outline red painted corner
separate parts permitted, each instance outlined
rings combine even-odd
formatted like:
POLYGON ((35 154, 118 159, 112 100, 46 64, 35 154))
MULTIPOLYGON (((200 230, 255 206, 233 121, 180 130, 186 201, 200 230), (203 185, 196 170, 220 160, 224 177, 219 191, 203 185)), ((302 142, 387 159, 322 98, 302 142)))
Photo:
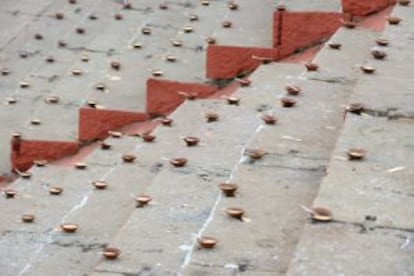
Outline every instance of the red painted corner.
POLYGON ((280 48, 279 57, 283 58, 296 52, 307 48, 325 40, 335 33, 342 24, 341 22, 342 14, 335 12, 292 12, 286 11, 282 12, 276 11, 274 14, 274 22, 273 26, 274 30, 273 37, 273 45, 280 48))
POLYGON ((207 49, 207 64, 206 68, 207 74, 207 78, 214 79, 227 79, 232 78, 243 73, 247 73, 257 68, 263 61, 253 58, 254 56, 267 59, 274 60, 278 58, 278 49, 264 48, 242 47, 231 46, 209 45, 207 49))
POLYGON ((206 98, 216 92, 219 89, 215 86, 202 84, 192 83, 182 83, 174 81, 151 79, 147 79, 147 105, 146 110, 148 114, 155 115, 165 115, 170 113, 176 109, 180 105, 184 102, 185 98, 184 96, 178 93, 183 92, 196 95, 197 98, 206 98))
POLYGON ((91 108, 81 108, 79 115, 79 141, 90 141, 98 139, 103 139, 107 136, 107 132, 110 130, 116 129, 135 122, 144 121, 149 119, 149 115, 145 113, 112 110, 108 110, 91 108))
POLYGON ((375 12, 377 12, 387 7, 396 3, 398 1, 394 0, 342 0, 343 13, 350 14, 353 16, 365 16, 375 12))
POLYGON ((33 164, 33 160, 45 160, 50 161, 55 160, 77 153, 79 149, 79 144, 76 142, 43 141, 39 140, 21 140, 17 141, 13 139, 11 143, 12 147, 11 158, 12 168, 24 171, 30 168, 33 164))

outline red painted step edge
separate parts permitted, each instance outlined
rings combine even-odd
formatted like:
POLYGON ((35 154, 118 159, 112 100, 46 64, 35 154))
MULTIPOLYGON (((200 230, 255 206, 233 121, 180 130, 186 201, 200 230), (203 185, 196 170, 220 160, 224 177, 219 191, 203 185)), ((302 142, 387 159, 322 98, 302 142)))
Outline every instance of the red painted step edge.
POLYGON ((342 0, 342 2, 343 12, 352 16, 365 16, 375 12, 377 12, 387 7, 396 3, 398 1, 394 0, 342 0))

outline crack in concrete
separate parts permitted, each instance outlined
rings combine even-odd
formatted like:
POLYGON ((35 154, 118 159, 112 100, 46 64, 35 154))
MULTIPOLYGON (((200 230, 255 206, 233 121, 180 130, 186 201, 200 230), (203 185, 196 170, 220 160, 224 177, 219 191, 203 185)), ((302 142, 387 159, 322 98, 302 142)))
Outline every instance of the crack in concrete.
MULTIPOLYGON (((297 171, 301 171, 320 172, 326 172, 327 170, 327 166, 323 165, 322 165, 315 167, 302 167, 298 166, 292 167, 294 166, 275 165, 257 165, 257 167, 266 168, 278 168, 292 170, 297 171)), ((253 163, 255 162, 254 160, 253 163)))
POLYGON ((253 265, 250 264, 250 260, 246 259, 240 261, 238 261, 237 260, 235 264, 218 264, 208 263, 210 264, 197 262, 192 262, 191 265, 206 268, 218 268, 230 270, 237 273, 238 272, 248 272, 246 271, 253 272, 265 272, 274 273, 278 271, 276 270, 264 269, 258 269, 253 265), (229 266, 232 265, 231 267, 229 266))
POLYGON ((65 243, 60 241, 54 241, 48 244, 53 245, 54 245, 62 247, 77 247, 81 248, 82 252, 88 252, 94 250, 106 248, 105 247, 109 244, 105 243, 82 243, 77 241, 73 242, 69 242, 65 243))
POLYGON ((354 81, 355 80, 349 79, 347 79, 343 77, 334 77, 330 78, 328 77, 320 77, 313 76, 309 77, 308 76, 308 80, 324 82, 329 83, 347 85, 353 85, 354 81))
POLYGON ((403 119, 414 119, 414 112, 408 112, 400 111, 396 108, 390 107, 391 108, 383 109, 366 108, 361 112, 364 114, 374 117, 384 118, 388 118, 388 120, 397 120, 402 118, 403 119))
MULTIPOLYGON (((399 227, 390 226, 378 225, 368 225, 369 223, 354 222, 350 221, 333 220, 329 223, 335 223, 345 225, 350 225, 361 228, 360 229, 360 233, 366 233, 369 231, 373 231, 378 229, 385 230, 391 230, 405 232, 410 233, 414 233, 414 229, 399 227)), ((319 222, 312 222, 315 224, 319 224, 319 222)))

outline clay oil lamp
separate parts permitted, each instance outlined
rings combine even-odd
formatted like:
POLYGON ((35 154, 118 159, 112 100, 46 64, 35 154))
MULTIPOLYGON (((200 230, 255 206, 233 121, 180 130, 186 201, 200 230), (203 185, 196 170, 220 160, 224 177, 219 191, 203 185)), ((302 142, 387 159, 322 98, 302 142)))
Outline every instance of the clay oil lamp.
POLYGON ((4 75, 5 76, 10 74, 10 70, 7 68, 3 68, 1 71, 1 75, 4 75))
POLYGON ((141 49, 143 46, 143 44, 138 42, 135 43, 131 46, 136 49, 141 49))
POLYGON ((82 70, 78 69, 72 69, 71 72, 71 74, 75 76, 79 76, 82 75, 82 70))
POLYGON ((132 9, 132 4, 128 1, 124 1, 123 5, 123 9, 129 10, 132 9))
POLYGON ((409 5, 411 1, 409 0, 399 0, 398 2, 400 6, 408 6, 409 5))
POLYGON ((231 10, 237 10, 238 8, 238 4, 237 4, 232 1, 231 0, 228 4, 228 8, 231 10))
POLYGON ((41 120, 37 118, 33 119, 29 122, 33 125, 40 125, 41 124, 41 120))
POLYGON ((365 66, 361 66, 360 69, 366 74, 373 74, 376 70, 377 69, 373 66, 363 65, 365 66))
POLYGON ((122 251, 116 248, 106 248, 102 251, 102 255, 108 260, 114 260, 118 258, 122 251))
POLYGON ((276 124, 276 123, 278 119, 276 116, 270 115, 264 115, 261 117, 264 122, 269 125, 272 125, 276 124))
POLYGON ((287 8, 286 5, 285 5, 281 3, 279 3, 276 8, 277 11, 281 12, 286 11, 287 8))
POLYGON ((117 13, 114 15, 114 19, 120 21, 118 20, 123 20, 123 15, 119 13, 117 13))
POLYGON ((80 34, 84 34, 85 33, 85 29, 81 27, 76 27, 75 29, 76 33, 80 34))
POLYGON ((194 100, 196 99, 198 95, 197 93, 192 93, 186 92, 180 91, 182 92, 178 92, 178 94, 184 97, 188 100, 194 100))
POLYGON ((16 99, 12 97, 8 97, 6 100, 7 103, 10 104, 14 104, 18 101, 16 99))
POLYGON ((123 154, 122 158, 124 162, 129 163, 131 163, 135 161, 136 157, 135 155, 131 154, 123 154))
POLYGON ((156 138, 156 136, 151 134, 143 134, 142 137, 143 141, 149 143, 153 142, 156 138))
POLYGON ((21 134, 18 132, 13 132, 11 135, 12 138, 19 139, 21 138, 21 134))
POLYGON ((316 63, 310 62, 306 63, 305 62, 305 66, 308 71, 317 71, 319 67, 320 66, 316 63))
POLYGON ((162 10, 167 10, 168 9, 168 5, 166 3, 163 3, 159 4, 159 9, 162 10))
POLYGON ((136 203, 136 207, 138 208, 142 208, 147 205, 149 204, 149 202, 153 199, 150 196, 146 195, 139 195, 138 197, 137 195, 135 199, 136 203))
POLYGON ((111 137, 115 138, 119 138, 122 137, 122 132, 114 131, 108 131, 108 133, 111 137))
POLYGON ((355 29, 353 28, 357 27, 358 24, 355 22, 348 20, 343 20, 342 23, 343 26, 348 29, 355 29))
POLYGON ((60 99, 59 96, 51 95, 52 96, 47 96, 44 101, 47 103, 55 104, 59 102, 60 99))
POLYGON ((47 160, 35 160, 33 161, 34 165, 36 165, 38 167, 42 167, 46 166, 47 162, 47 160))
POLYGON ((385 38, 377 38, 375 41, 379 47, 380 46, 385 47, 389 45, 389 40, 385 38))
POLYGON ((64 232, 69 233, 73 233, 77 231, 78 227, 78 225, 73 223, 67 223, 60 225, 60 227, 64 232))
POLYGON ((16 197, 18 193, 17 192, 16 190, 12 189, 5 189, 4 192, 4 194, 7 199, 11 199, 16 197))
POLYGON ((286 92, 291 95, 296 95, 300 94, 300 93, 302 90, 299 86, 295 85, 287 85, 285 88, 286 92))
POLYGON ((91 20, 97 20, 98 18, 95 14, 91 14, 87 17, 91 20))
POLYGON ((63 188, 59 187, 51 187, 49 190, 49 194, 52 195, 59 195, 63 192, 63 188))
POLYGON ((91 184, 97 189, 101 189, 99 190, 106 189, 108 185, 108 183, 106 181, 95 181, 91 184))
POLYGON ((43 39, 43 35, 38 33, 37 32, 34 36, 35 39, 38 40, 42 40, 43 39))
POLYGON ((346 111, 360 115, 358 114, 361 114, 364 110, 364 104, 360 103, 353 103, 349 104, 346 108, 346 111))
POLYGON ((58 40, 58 47, 59 47, 63 48, 67 46, 67 42, 63 40, 58 40))
POLYGON ((25 81, 23 81, 19 82, 20 89, 21 88, 26 88, 30 87, 30 83, 25 81))
POLYGON ((172 55, 167 55, 166 54, 165 59, 170 62, 175 62, 176 60, 176 56, 172 55))
POLYGON ((21 220, 26 223, 31 223, 35 220, 35 216, 30 214, 25 214, 21 216, 21 220))
POLYGON ((252 160, 258 160, 262 158, 267 152, 261 149, 246 149, 245 154, 249 156, 252 160))
POLYGON ((202 0, 201 3, 201 4, 205 6, 209 6, 210 5, 210 1, 208 0, 202 0))
POLYGON ((240 101, 240 98, 232 96, 233 97, 227 97, 226 99, 228 104, 231 105, 239 105, 240 101))
POLYGON ((159 77, 163 75, 163 71, 159 69, 156 69, 152 71, 152 75, 156 77, 159 77))
POLYGON ((100 144, 102 150, 108 150, 112 148, 112 145, 103 141, 101 141, 100 144))
POLYGON ((296 100, 295 100, 291 98, 286 97, 282 97, 280 100, 281 105, 286 108, 290 108, 294 106, 296 104, 296 100))
POLYGON ((188 137, 184 137, 183 139, 185 142, 187 146, 192 147, 190 146, 195 146, 199 143, 200 139, 198 137, 190 136, 186 136, 188 137))
POLYGON ((335 42, 331 42, 327 44, 329 45, 328 46, 332 49, 339 50, 342 46, 342 44, 340 43, 335 42))
POLYGON ((384 51, 376 49, 372 49, 374 50, 371 50, 371 53, 374 58, 380 60, 384 59, 387 55, 388 54, 384 51))
POLYGON ((253 59, 261 61, 262 64, 270 64, 273 60, 272 58, 268 57, 262 57, 253 55, 252 58, 253 59))
POLYGON ((89 56, 85 54, 81 56, 81 61, 84 62, 89 62, 89 56))
POLYGON ((25 179, 30 179, 32 175, 32 174, 33 173, 29 172, 25 171, 27 172, 18 172, 19 176, 20 176, 25 179))
POLYGON ((238 185, 237 184, 229 183, 223 183, 219 184, 219 187, 223 193, 226 197, 234 197, 235 195, 236 190, 238 189, 238 185))
POLYGON ((97 101, 94 99, 88 99, 87 101, 87 105, 92 108, 96 108, 97 104, 97 101))
POLYGON ((367 153, 367 150, 359 148, 352 148, 348 150, 347 151, 348 159, 351 160, 360 160, 364 159, 367 153))
POLYGON ((56 12, 55 14, 55 18, 59 20, 65 19, 64 18, 64 13, 60 12, 56 12))
POLYGON ((216 39, 213 37, 207 37, 205 40, 206 43, 209 44, 215 44, 216 43, 216 39))
POLYGON ((217 239, 212 237, 202 236, 203 237, 199 237, 197 240, 200 247, 206 249, 210 249, 214 248, 218 241, 217 239))
POLYGON ((175 47, 181 47, 183 43, 181 40, 171 40, 172 45, 175 47))
POLYGON ((29 54, 27 53, 29 52, 24 51, 20 51, 19 54, 20 57, 23 58, 27 58, 29 54))
POLYGON ((184 26, 183 29, 184 32, 187 33, 193 32, 193 27, 191 26, 184 26))
POLYGON ((71 4, 76 4, 77 2, 77 0, 69 0, 67 1, 71 4))
POLYGON ((76 169, 83 170, 87 168, 87 164, 83 162, 76 162, 74 165, 76 169))
POLYGON ((152 32, 151 28, 147 27, 145 27, 141 29, 142 34, 146 35, 150 35, 152 32))
POLYGON ((214 122, 218 120, 219 118, 219 114, 215 112, 209 112, 205 114, 205 119, 206 117, 207 122, 214 122))
POLYGON ((116 70, 120 70, 121 66, 121 65, 120 61, 111 61, 110 65, 112 69, 116 70))
POLYGON ((391 25, 397 25, 403 20, 400 18, 395 16, 391 16, 387 18, 388 23, 391 25))
POLYGON ((242 220, 242 218, 245 212, 242 208, 232 207, 230 207, 226 209, 226 214, 231 217, 237 219, 242 220))
POLYGON ((184 167, 186 165, 187 161, 187 159, 185 158, 174 158, 170 160, 170 163, 175 167, 184 167))
POLYGON ((328 208, 324 207, 318 207, 320 206, 311 208, 309 212, 312 220, 318 222, 328 222, 332 220, 332 213, 328 208))
POLYGON ((106 87, 104 83, 97 83, 95 87, 97 90, 104 91, 106 87))
POLYGON ((246 87, 251 85, 251 81, 247 79, 235 78, 235 80, 239 82, 239 83, 242 87, 246 87))
POLYGON ((173 119, 169 118, 165 118, 161 119, 161 124, 165 126, 171 126, 173 121, 173 119))
POLYGON ((222 22, 222 27, 225 28, 230 28, 232 26, 232 22, 230 21, 226 21, 222 22))
POLYGON ((189 20, 192 21, 198 21, 199 18, 198 15, 194 14, 190 14, 192 15, 189 15, 189 20))

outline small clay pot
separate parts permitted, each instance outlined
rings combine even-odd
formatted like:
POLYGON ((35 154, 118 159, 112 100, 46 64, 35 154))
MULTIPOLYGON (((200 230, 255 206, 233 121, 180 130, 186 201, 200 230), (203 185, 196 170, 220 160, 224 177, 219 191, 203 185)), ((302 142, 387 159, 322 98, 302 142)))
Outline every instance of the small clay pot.
POLYGON ((146 35, 150 35, 152 32, 151 28, 147 27, 145 27, 141 29, 142 34, 146 35))
POLYGON ((144 134, 141 136, 144 141, 149 143, 153 142, 156 138, 156 136, 151 134, 144 134))
POLYGON ((36 118, 34 119, 33 119, 29 122, 33 125, 40 125, 42 121, 40 119, 36 118))
POLYGON ((197 98, 198 94, 196 93, 180 92, 178 94, 183 96, 188 100, 195 100, 197 98))
POLYGON ((190 14, 192 15, 189 15, 189 20, 192 21, 198 21, 199 18, 198 15, 194 14, 190 14))
POLYGON ((43 35, 38 33, 37 32, 34 36, 35 39, 38 40, 42 40, 43 39, 43 35))
POLYGON ((367 150, 359 148, 352 148, 348 150, 347 151, 348 159, 351 160, 360 160, 364 159, 367 153, 367 150))
POLYGON ((76 33, 80 34, 84 34, 85 33, 85 29, 81 27, 76 27, 75 29, 76 33))
POLYGON ((6 100, 7 103, 10 104, 14 104, 18 101, 16 99, 12 97, 8 97, 6 100))
POLYGON ((166 54, 165 59, 170 62, 175 62, 176 60, 176 56, 174 55, 167 55, 166 54))
POLYGON ((82 74, 82 70, 78 69, 72 69, 71 71, 72 75, 77 76, 83 75, 82 74))
POLYGON ((56 12, 55 14, 55 18, 59 20, 65 19, 64 18, 64 13, 62 12, 56 12))
POLYGON ((226 209, 226 214, 233 218, 241 220, 245 212, 242 208, 232 207, 230 207, 226 209))
POLYGON ((3 68, 1 71, 1 75, 5 75, 3 76, 8 75, 10 74, 10 70, 7 68, 3 68))
POLYGON ((296 100, 295 100, 291 98, 284 97, 280 99, 280 102, 282 106, 286 108, 290 108, 294 106, 296 104, 296 100))
POLYGON ((193 27, 191 26, 184 26, 183 29, 184 32, 187 33, 193 32, 193 27))
POLYGON ((111 61, 110 65, 112 69, 116 70, 120 70, 121 66, 121 65, 120 61, 111 61))
POLYGON ((385 47, 389 45, 389 40, 384 38, 377 38, 375 41, 379 47, 380 46, 385 47))
POLYGON ((216 43, 216 39, 213 37, 207 37, 205 40, 206 43, 209 44, 215 44, 216 43))
POLYGON ((148 204, 152 199, 150 196, 146 195, 140 195, 135 198, 136 203, 136 207, 139 208, 141 208, 148 204))
POLYGON ((264 122, 269 125, 273 125, 276 124, 276 123, 278 119, 276 116, 268 115, 264 115, 261 117, 264 122))
POLYGON ((168 9, 168 5, 166 3, 163 3, 159 4, 159 9, 163 10, 167 10, 168 9))
POLYGON ((384 51, 375 49, 371 51, 372 56, 376 59, 380 60, 384 59, 387 55, 388 54, 384 51))
POLYGON ((30 172, 19 172, 19 176, 25 179, 30 179, 32 175, 32 173, 30 172))
POLYGON ((184 43, 180 40, 171 40, 172 45, 175 47, 181 47, 183 44, 184 43))
POLYGON ((213 122, 218 120, 219 118, 219 114, 215 112, 209 112, 205 114, 205 119, 206 117, 207 122, 213 122))
POLYGON ((186 136, 188 137, 184 137, 183 139, 185 142, 187 146, 192 147, 190 146, 195 146, 199 143, 200 139, 198 137, 190 136, 186 136))
POLYGON ((78 169, 82 170, 87 168, 87 164, 83 162, 78 162, 74 164, 75 168, 78 169))
POLYGON ((132 4, 130 2, 126 2, 126 4, 124 0, 123 9, 128 9, 126 10, 132 9, 132 4))
POLYGON ((409 0, 399 0, 398 2, 400 6, 408 6, 409 5, 411 1, 409 0))
POLYGON ((19 54, 20 57, 23 58, 27 58, 29 54, 27 53, 29 52, 24 51, 20 51, 19 54))
POLYGON ((131 163, 135 161, 134 160, 136 159, 136 156, 132 154, 124 154, 122 157, 123 161, 127 163, 131 163))
POLYGON ((369 74, 373 74, 376 70, 376 68, 372 66, 371 66, 363 65, 365 66, 361 66, 360 68, 364 73, 369 74))
POLYGON ((108 133, 111 137, 116 138, 121 138, 123 134, 121 133, 123 132, 113 131, 108 131, 108 133))
POLYGON ((311 210, 311 218, 313 221, 322 222, 328 222, 332 220, 332 212, 328 209, 325 207, 313 207, 311 210))
POLYGON ((89 56, 87 55, 82 55, 81 57, 81 61, 86 62, 90 61, 89 60, 89 56))
POLYGON ((4 192, 5 197, 9 199, 15 198, 17 195, 18 194, 16 190, 12 189, 5 189, 4 192))
POLYGON ((89 99, 88 101, 87 99, 87 105, 92 108, 96 108, 97 102, 97 101, 93 99, 89 99))
POLYGON ((205 6, 209 6, 210 5, 210 1, 208 0, 202 0, 201 3, 201 4, 205 6))
POLYGON ((21 81, 19 84, 20 88, 26 88, 30 87, 30 83, 29 82, 21 81))
POLYGON ((60 98, 61 97, 54 95, 50 95, 52 96, 48 96, 43 100, 47 103, 51 103, 54 104, 59 102, 60 98))
POLYGON ((73 233, 77 231, 78 227, 78 225, 76 224, 70 223, 66 223, 61 225, 60 226, 60 227, 64 232, 69 233, 73 233))
POLYGON ((286 11, 287 8, 286 5, 282 4, 278 4, 276 8, 277 11, 281 12, 286 11))
POLYGON ((319 67, 319 65, 315 63, 309 62, 304 64, 306 65, 305 66, 308 71, 317 71, 319 67))
POLYGON ((59 195, 63 192, 63 188, 59 187, 53 187, 49 188, 49 194, 54 195, 59 195))
POLYGON ((239 105, 240 99, 241 98, 235 97, 227 97, 227 103, 230 105, 239 105))
POLYGON ((163 75, 163 71, 158 69, 152 71, 152 75, 156 77, 159 77, 163 75))
POLYGON ((77 2, 77 0, 68 0, 68 3, 71 4, 76 4, 77 2))
POLYGON ((250 158, 254 160, 258 160, 262 158, 267 152, 261 149, 246 149, 245 154, 249 156, 250 158))
POLYGON ((112 148, 112 145, 108 143, 104 142, 100 142, 101 149, 104 150, 108 150, 112 148))
POLYGON ((170 160, 170 163, 175 167, 181 167, 185 166, 188 160, 185 158, 174 158, 170 160))
POLYGON ((35 165, 38 167, 42 167, 46 166, 47 162, 47 160, 34 160, 33 163, 35 165))
POLYGON ((398 25, 402 20, 401 18, 394 16, 390 16, 392 17, 388 17, 387 20, 390 25, 398 25))
POLYGON ((214 248, 218 241, 217 239, 212 237, 202 236, 197 239, 198 242, 200 247, 206 249, 210 249, 214 248))
POLYGON ((329 43, 328 44, 329 48, 333 49, 338 50, 342 47, 342 44, 341 43, 331 42, 329 43))
POLYGON ((58 47, 59 47, 63 48, 67 46, 67 42, 63 40, 58 40, 58 47))
POLYGON ((114 15, 114 19, 117 20, 123 20, 123 15, 119 13, 117 13, 114 15))
POLYGON ((300 93, 302 90, 299 86, 295 85, 287 85, 285 88, 286 92, 291 95, 296 95, 300 94, 300 93))
POLYGON ((97 90, 104 91, 106 87, 104 83, 97 83, 95 87, 97 90))
POLYGON ((222 27, 225 28, 230 28, 232 26, 232 22, 230 21, 226 21, 222 22, 222 27))
POLYGON ((242 79, 236 78, 236 79, 242 87, 246 87, 251 85, 251 81, 247 79, 242 79))
POLYGON ((98 189, 106 189, 106 188, 108 185, 109 184, 105 181, 95 181, 92 183, 95 188, 98 189))
POLYGON ((44 60, 49 63, 54 63, 55 62, 55 58, 53 56, 49 56, 44 60))
POLYGON ((98 19, 97 15, 93 14, 91 14, 87 17, 91 20, 97 20, 98 19))
POLYGON ((231 10, 237 10, 238 8, 238 4, 237 4, 233 2, 229 2, 228 4, 228 8, 231 10))
POLYGON ((219 187, 223 193, 226 197, 234 197, 235 195, 236 190, 238 189, 238 185, 237 184, 229 183, 223 183, 219 184, 219 187))
POLYGON ((136 49, 141 49, 143 46, 143 44, 138 42, 135 43, 131 46, 136 49))
POLYGON ((103 256, 107 259, 110 260, 114 260, 118 258, 122 251, 116 248, 105 248, 102 252, 103 256))
POLYGON ((169 118, 163 118, 161 121, 162 125, 166 126, 170 126, 172 125, 173 119, 169 118))
POLYGON ((345 28, 350 29, 355 29, 353 28, 357 27, 358 24, 356 22, 350 21, 346 20, 348 21, 343 21, 342 23, 345 28))
POLYGON ((346 109, 347 111, 353 113, 358 114, 358 115, 362 113, 363 112, 365 107, 364 108, 364 104, 360 103, 352 103, 350 104, 346 107, 346 109))
POLYGON ((35 220, 35 216, 30 214, 25 214, 21 216, 21 220, 26 223, 31 223, 35 220))

